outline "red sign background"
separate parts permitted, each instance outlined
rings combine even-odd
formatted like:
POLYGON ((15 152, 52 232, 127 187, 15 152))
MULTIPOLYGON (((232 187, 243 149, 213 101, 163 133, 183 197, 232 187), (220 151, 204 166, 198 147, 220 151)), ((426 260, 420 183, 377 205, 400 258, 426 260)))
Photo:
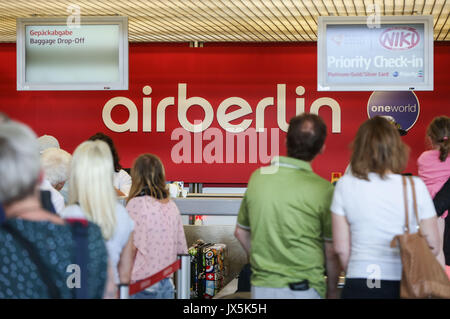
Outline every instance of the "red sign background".
MULTIPOLYGON (((130 89, 126 91, 36 91, 32 92, 16 91, 16 55, 15 44, 0 44, 0 109, 11 117, 26 123, 34 129, 38 136, 46 134, 55 136, 63 149, 73 152, 77 145, 98 131, 102 131, 114 138, 123 167, 130 167, 137 155, 146 152, 157 154, 164 163, 168 180, 181 180, 187 182, 220 183, 246 183, 252 171, 262 164, 226 163, 219 164, 193 163, 175 164, 171 158, 171 149, 178 142, 170 140, 172 131, 181 126, 178 121, 176 107, 168 107, 166 113, 166 132, 156 132, 156 107, 160 100, 169 96, 174 97, 177 106, 178 83, 187 83, 187 98, 197 96, 207 99, 216 110, 221 101, 229 97, 241 97, 251 105, 254 112, 238 120, 253 119, 251 127, 255 127, 255 111, 257 103, 265 97, 274 97, 275 106, 267 108, 265 114, 265 128, 278 127, 276 117, 277 84, 286 84, 286 121, 295 114, 295 99, 299 98, 295 90, 299 85, 304 87, 305 110, 309 111, 311 103, 322 97, 334 98, 339 104, 341 111, 341 133, 331 134, 331 109, 325 106, 319 112, 327 124, 329 133, 324 154, 318 156, 313 163, 314 170, 329 181, 332 172, 343 172, 348 163, 350 152, 349 146, 360 124, 367 119, 367 103, 371 92, 316 92, 317 47, 315 43, 297 43, 293 44, 205 44, 205 48, 189 48, 187 44, 130 44, 129 55, 129 75, 130 89), (104 124, 102 118, 103 107, 108 100, 119 96, 129 98, 136 104, 138 112, 138 132, 113 133, 104 124), (142 106, 144 97, 152 97, 152 132, 142 132, 142 106), (153 92, 148 96, 143 95, 142 88, 147 85, 151 86, 153 92)), ((450 43, 437 42, 434 49, 434 92, 416 92, 420 105, 420 114, 417 122, 403 139, 412 148, 407 172, 417 173, 416 158, 426 149, 425 136, 426 127, 433 117, 444 114, 449 115, 450 87, 449 75, 450 43)), ((123 123, 128 119, 128 112, 124 106, 117 106, 111 111, 114 122, 123 123)), ((192 106, 188 112, 188 119, 193 122, 197 118, 203 119, 203 110, 198 106, 192 106)), ((284 139, 286 135, 281 130, 280 141, 280 154, 285 155, 284 139)), ((214 120, 211 126, 220 128, 215 113, 214 120)))

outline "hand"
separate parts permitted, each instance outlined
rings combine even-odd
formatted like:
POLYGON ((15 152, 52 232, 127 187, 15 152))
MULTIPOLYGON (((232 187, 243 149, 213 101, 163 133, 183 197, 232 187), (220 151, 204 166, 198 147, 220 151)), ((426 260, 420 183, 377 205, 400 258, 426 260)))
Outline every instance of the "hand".
POLYGON ((120 190, 116 188, 115 189, 117 196, 121 197, 125 197, 123 196, 127 197, 125 196, 127 195, 120 190))
POLYGON ((337 290, 332 290, 334 291, 327 291, 326 298, 329 299, 339 299, 339 295, 337 290))

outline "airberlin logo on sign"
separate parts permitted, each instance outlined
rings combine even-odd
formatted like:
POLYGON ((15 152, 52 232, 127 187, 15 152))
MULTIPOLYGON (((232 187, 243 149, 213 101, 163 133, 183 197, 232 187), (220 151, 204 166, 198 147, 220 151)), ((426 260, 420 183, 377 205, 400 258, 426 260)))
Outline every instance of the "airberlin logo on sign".
POLYGON ((369 118, 376 116, 381 116, 392 117, 401 127, 401 129, 408 131, 417 121, 420 111, 420 107, 418 99, 414 92, 410 91, 374 91, 370 97, 368 102, 367 109, 369 118))
MULTIPOLYGON (((187 83, 178 83, 178 89, 177 104, 174 96, 164 98, 156 105, 156 132, 165 132, 166 112, 167 107, 177 107, 178 122, 185 130, 195 133, 202 132, 209 128, 214 118, 214 109, 209 101, 201 96, 187 97, 187 83), (195 105, 201 106, 205 114, 204 119, 194 124, 187 117, 188 109, 195 105)), ((123 132, 127 131, 138 132, 138 108, 133 101, 125 97, 113 97, 104 105, 102 115, 105 125, 114 132, 123 132), (111 117, 111 112, 117 105, 123 105, 129 110, 129 118, 125 123, 119 124, 114 122, 111 117)), ((253 109, 245 99, 240 97, 230 97, 223 100, 216 109, 216 118, 220 126, 229 133, 241 133, 248 129, 252 123, 254 119, 243 119, 238 125, 229 123, 253 113, 253 109), (227 112, 232 105, 240 108, 234 111, 227 112)), ((280 129, 287 133, 288 125, 286 114, 286 84, 277 84, 276 90, 277 94, 276 98, 272 97, 264 97, 257 103, 255 113, 255 128, 257 132, 264 132, 265 124, 265 108, 270 107, 277 107, 277 123, 280 129)), ((312 102, 309 112, 317 115, 320 108, 324 106, 330 107, 332 111, 332 133, 341 133, 341 114, 339 102, 331 98, 323 97, 312 102)), ((149 86, 145 86, 142 91, 145 96, 142 103, 142 131, 147 132, 152 132, 152 99, 150 95, 153 89, 149 86)), ((305 99, 301 97, 305 92, 305 88, 297 85, 295 92, 298 96, 295 100, 296 115, 305 112, 305 99)))
MULTIPOLYGON (((246 99, 239 97, 231 97, 224 99, 215 109, 207 99, 197 96, 188 97, 187 90, 187 84, 179 82, 177 98, 171 96, 161 99, 156 106, 156 128, 152 126, 152 89, 149 85, 143 88, 142 112, 138 111, 136 104, 127 97, 115 97, 111 99, 104 105, 102 115, 103 121, 107 128, 115 132, 138 132, 138 122, 142 122, 142 132, 166 132, 166 108, 176 108, 178 122, 181 126, 174 129, 171 134, 171 141, 179 141, 172 147, 171 156, 173 163, 235 163, 234 151, 237 144, 237 163, 244 163, 247 151, 249 163, 268 163, 274 156, 278 155, 280 130, 287 132, 288 126, 286 99, 286 84, 276 84, 276 97, 264 97, 257 104, 254 110, 246 99), (129 113, 128 119, 123 123, 117 123, 113 121, 111 115, 113 108, 120 105, 126 106, 129 113), (265 110, 269 107, 276 107, 276 120, 278 127, 271 126, 270 131, 265 126, 265 110), (195 120, 193 124, 188 118, 188 110, 195 105, 200 106, 205 114, 203 120, 195 120), (215 116, 222 130, 211 126, 215 116), (268 155, 269 138, 272 154, 268 155), (238 106, 237 110, 230 111, 231 106, 238 106), (255 118, 247 118, 253 113, 255 118), (139 113, 141 113, 141 121, 139 121, 139 113), (254 127, 251 126, 254 121, 254 127)), ((341 111, 338 102, 331 98, 324 97, 316 99, 312 102, 309 109, 310 113, 318 114, 321 107, 326 106, 330 107, 332 112, 332 119, 331 132, 336 133, 341 133, 341 111)), ((295 102, 296 115, 305 112, 305 98, 301 97, 305 92, 305 87, 297 86, 295 90, 296 95, 295 102)))
POLYGON ((416 46, 420 41, 420 37, 418 33, 415 28, 409 27, 394 27, 386 29, 381 35, 379 39, 381 45, 387 49, 392 50, 405 50, 410 49, 416 46))

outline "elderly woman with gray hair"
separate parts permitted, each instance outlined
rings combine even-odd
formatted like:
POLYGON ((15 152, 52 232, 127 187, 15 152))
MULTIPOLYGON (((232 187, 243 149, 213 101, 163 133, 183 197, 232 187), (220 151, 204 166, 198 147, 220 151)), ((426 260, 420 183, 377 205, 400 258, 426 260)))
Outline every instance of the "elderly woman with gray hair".
POLYGON ((50 191, 51 195, 51 200, 55 209, 56 213, 60 214, 65 207, 65 201, 63 196, 60 192, 69 178, 71 161, 72 157, 68 152, 58 148, 48 148, 41 153, 41 164, 45 174, 43 181, 41 184, 41 189, 50 191))
POLYGON ((104 295, 107 276, 107 253, 100 229, 97 225, 84 221, 84 223, 65 220, 43 209, 39 200, 39 183, 42 176, 39 163, 39 150, 35 134, 25 125, 12 121, 0 124, 0 199, 7 219, 0 227, 0 298, 100 298, 104 295), (78 269, 81 279, 77 279, 77 270, 74 271, 73 264, 78 264, 81 270, 89 269, 85 279, 78 269), (86 287, 74 288, 79 280, 88 282, 86 287), (84 263, 78 263, 80 254, 86 256, 88 261, 84 263), (82 236, 75 233, 76 226, 83 228, 82 236), (84 237, 84 245, 79 244, 80 236, 84 237))

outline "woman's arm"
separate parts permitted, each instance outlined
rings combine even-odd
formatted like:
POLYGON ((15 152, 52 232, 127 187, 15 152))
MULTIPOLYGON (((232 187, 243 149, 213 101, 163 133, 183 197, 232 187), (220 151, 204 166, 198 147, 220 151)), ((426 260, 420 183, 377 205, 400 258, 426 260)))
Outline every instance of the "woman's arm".
POLYGON ((251 243, 251 235, 250 231, 242 228, 237 225, 235 231, 234 235, 238 240, 244 249, 247 254, 248 257, 250 257, 251 243))
POLYGON ((104 292, 103 299, 117 299, 118 297, 118 290, 116 284, 115 286, 114 278, 114 274, 113 269, 109 260, 108 259, 107 272, 107 278, 104 292))
POLYGON ((436 256, 442 251, 441 242, 439 234, 437 221, 437 217, 433 216, 435 217, 420 220, 420 227, 422 234, 426 240, 433 254, 436 256))
POLYGON ((120 170, 119 172, 119 176, 120 184, 119 190, 127 196, 128 196, 131 188, 132 180, 130 175, 124 170, 120 170))
POLYGON ((135 255, 135 249, 133 241, 133 231, 130 235, 127 243, 123 249, 120 258, 118 266, 119 279, 121 284, 129 284, 131 280, 131 274, 134 263, 135 255))
POLYGON ((350 228, 347 220, 345 216, 343 216, 332 213, 332 219, 333 241, 333 245, 335 252, 338 256, 342 267, 345 272, 348 265, 350 254, 351 245, 350 242, 350 228))
POLYGON ((333 247, 333 243, 330 241, 325 241, 325 253, 326 261, 327 283, 327 299, 336 299, 338 296, 338 292, 337 288, 339 279, 339 275, 342 269, 340 264, 339 259, 333 247))

